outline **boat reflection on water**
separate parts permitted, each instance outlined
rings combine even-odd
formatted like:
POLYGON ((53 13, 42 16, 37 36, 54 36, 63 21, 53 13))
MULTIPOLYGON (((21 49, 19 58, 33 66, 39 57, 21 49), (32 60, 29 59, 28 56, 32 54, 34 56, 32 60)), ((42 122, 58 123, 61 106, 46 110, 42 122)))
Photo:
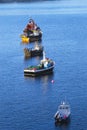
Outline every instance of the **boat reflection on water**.
POLYGON ((68 122, 55 122, 55 126, 60 128, 62 130, 68 130, 70 126, 71 120, 69 118, 68 122))
POLYGON ((50 89, 52 88, 50 87, 52 83, 51 82, 53 78, 54 80, 54 73, 53 72, 49 74, 41 77, 41 78, 42 85, 43 93, 45 93, 50 89))
POLYGON ((26 61, 31 60, 37 60, 38 63, 41 59, 43 57, 41 56, 37 56, 33 57, 24 57, 25 62, 26 61))
POLYGON ((27 81, 28 79, 30 83, 31 80, 31 82, 35 82, 38 83, 38 81, 41 85, 41 87, 42 87, 44 92, 46 92, 49 87, 52 83, 51 82, 53 78, 54 80, 54 73, 49 73, 51 74, 44 75, 37 77, 39 76, 35 77, 24 76, 27 81))

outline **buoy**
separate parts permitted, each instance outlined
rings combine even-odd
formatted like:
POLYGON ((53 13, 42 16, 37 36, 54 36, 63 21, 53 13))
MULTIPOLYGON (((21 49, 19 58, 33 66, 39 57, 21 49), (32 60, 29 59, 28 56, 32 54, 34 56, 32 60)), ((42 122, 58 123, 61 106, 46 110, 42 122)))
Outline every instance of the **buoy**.
POLYGON ((22 37, 22 42, 25 43, 29 43, 29 38, 27 37, 22 37))
POLYGON ((54 83, 54 80, 51 80, 51 83, 54 83))

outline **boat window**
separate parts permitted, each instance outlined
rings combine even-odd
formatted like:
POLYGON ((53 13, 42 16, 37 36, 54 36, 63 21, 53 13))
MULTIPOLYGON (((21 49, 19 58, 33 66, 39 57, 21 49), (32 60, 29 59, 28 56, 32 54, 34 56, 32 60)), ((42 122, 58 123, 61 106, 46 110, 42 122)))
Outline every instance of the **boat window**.
POLYGON ((59 109, 63 109, 62 105, 59 109))
POLYGON ((59 109, 64 109, 64 107, 60 107, 59 109))

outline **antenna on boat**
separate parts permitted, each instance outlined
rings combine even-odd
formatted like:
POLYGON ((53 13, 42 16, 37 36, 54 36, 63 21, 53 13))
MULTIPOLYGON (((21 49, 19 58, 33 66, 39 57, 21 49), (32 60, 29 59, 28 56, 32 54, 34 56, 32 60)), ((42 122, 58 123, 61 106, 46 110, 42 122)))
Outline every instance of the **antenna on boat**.
POLYGON ((46 58, 46 54, 44 50, 43 52, 43 60, 47 59, 46 58))
POLYGON ((68 103, 66 96, 65 97, 65 103, 68 103))
POLYGON ((35 49, 37 49, 38 51, 39 47, 38 42, 35 42, 35 49))

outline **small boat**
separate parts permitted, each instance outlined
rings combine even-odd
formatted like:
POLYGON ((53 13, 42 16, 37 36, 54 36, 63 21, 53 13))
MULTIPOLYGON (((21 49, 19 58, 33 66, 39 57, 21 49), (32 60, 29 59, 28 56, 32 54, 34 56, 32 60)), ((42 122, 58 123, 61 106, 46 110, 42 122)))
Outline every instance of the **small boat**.
POLYGON ((45 53, 43 50, 43 58, 38 65, 34 66, 30 66, 24 69, 24 75, 27 76, 34 76, 45 75, 53 72, 54 67, 55 63, 53 60, 45 57, 45 53))
MULTIPOLYGON (((23 36, 30 39, 29 40, 28 42, 32 42, 41 40, 42 36, 42 32, 40 28, 34 21, 35 20, 30 19, 29 22, 23 31, 23 36)), ((23 43, 23 38, 21 38, 22 40, 23 43)))
POLYGON ((24 50, 25 58, 37 56, 39 56, 43 55, 43 46, 42 45, 38 45, 36 44, 34 48, 24 48, 24 50))
POLYGON ((58 109, 54 116, 56 122, 60 122, 61 123, 69 121, 70 115, 71 114, 70 109, 70 105, 68 104, 64 101, 58 106, 58 109))

